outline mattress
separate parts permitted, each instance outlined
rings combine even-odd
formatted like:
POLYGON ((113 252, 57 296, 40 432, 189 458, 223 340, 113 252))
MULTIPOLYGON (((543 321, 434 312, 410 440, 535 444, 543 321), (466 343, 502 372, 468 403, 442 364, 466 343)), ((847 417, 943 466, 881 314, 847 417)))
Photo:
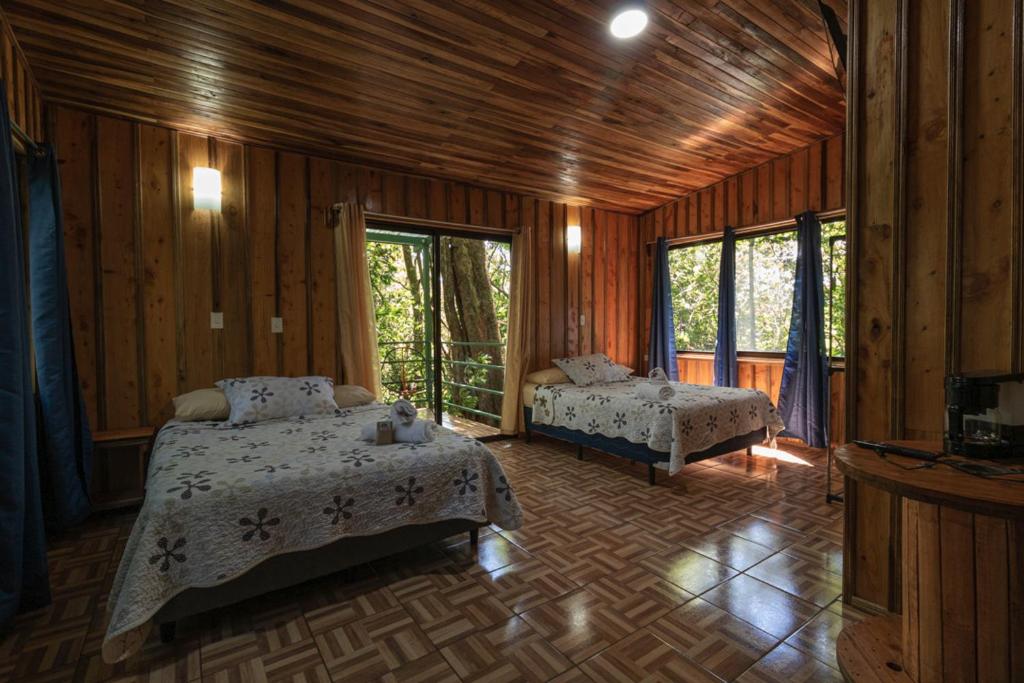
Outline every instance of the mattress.
POLYGON ((110 663, 128 657, 144 644, 154 614, 174 596, 188 589, 218 586, 242 575, 265 560, 282 554, 319 548, 346 537, 369 536, 401 527, 460 519, 493 524, 509 530, 521 526, 522 511, 502 467, 489 449, 475 440, 441 428, 434 443, 378 446, 357 440, 362 425, 388 418, 388 406, 371 404, 326 415, 273 420, 223 430, 212 422, 168 422, 155 439, 147 481, 147 494, 118 569, 109 598, 110 621, 103 645, 103 658, 110 663))
POLYGON ((700 452, 731 439, 763 429, 767 440, 772 440, 784 429, 784 425, 769 397, 759 390, 696 385, 672 382, 676 395, 667 401, 648 400, 639 396, 637 390, 644 379, 634 378, 626 381, 581 387, 572 384, 540 385, 535 389, 531 416, 535 423, 561 427, 611 438, 623 438, 632 443, 642 444, 653 450, 670 454, 669 471, 674 474, 684 466, 686 455, 700 452))

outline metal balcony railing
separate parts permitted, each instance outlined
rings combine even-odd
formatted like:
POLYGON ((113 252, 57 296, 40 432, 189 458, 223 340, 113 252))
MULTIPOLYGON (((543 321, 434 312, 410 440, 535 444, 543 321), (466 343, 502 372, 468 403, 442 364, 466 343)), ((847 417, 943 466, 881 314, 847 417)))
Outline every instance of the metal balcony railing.
MULTIPOLYGON (((503 390, 477 384, 481 378, 485 381, 492 372, 501 372, 503 381, 504 365, 481 362, 471 359, 455 359, 451 357, 453 347, 472 348, 502 348, 504 343, 497 341, 443 341, 442 346, 442 402, 445 410, 456 411, 469 419, 480 418, 500 422, 500 415, 480 408, 477 400, 471 405, 467 404, 469 397, 484 395, 503 397, 503 390), (472 375, 461 382, 448 378, 458 367, 463 375, 472 375)), ((434 403, 434 369, 432 344, 427 340, 379 341, 382 370, 382 384, 391 399, 406 398, 419 407, 431 407, 434 403)))

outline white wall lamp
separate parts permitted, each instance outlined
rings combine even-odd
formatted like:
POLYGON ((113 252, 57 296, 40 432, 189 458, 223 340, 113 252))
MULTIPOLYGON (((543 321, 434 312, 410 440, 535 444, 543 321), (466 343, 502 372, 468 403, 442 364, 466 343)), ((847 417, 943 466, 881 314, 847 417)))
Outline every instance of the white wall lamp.
POLYGON ((566 235, 567 251, 574 253, 579 253, 581 249, 582 243, 581 227, 578 225, 571 225, 566 227, 566 235))
POLYGON ((206 209, 219 212, 221 208, 222 197, 221 180, 221 174, 219 170, 203 167, 193 167, 193 178, 194 210, 206 209))

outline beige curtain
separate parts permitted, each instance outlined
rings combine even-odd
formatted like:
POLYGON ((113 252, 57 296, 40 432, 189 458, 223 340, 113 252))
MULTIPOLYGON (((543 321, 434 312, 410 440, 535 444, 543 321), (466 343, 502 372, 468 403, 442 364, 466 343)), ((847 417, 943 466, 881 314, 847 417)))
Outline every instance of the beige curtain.
POLYGON ((366 249, 366 232, 364 214, 361 206, 349 203, 341 205, 334 233, 336 280, 337 285, 339 338, 340 342, 343 382, 362 386, 381 397, 380 371, 374 310, 366 249))
POLYGON ((501 434, 514 435, 524 426, 521 398, 523 384, 532 359, 532 344, 535 334, 536 273, 534 269, 532 228, 524 227, 513 237, 507 348, 505 355, 505 368, 504 391, 502 406, 501 434))

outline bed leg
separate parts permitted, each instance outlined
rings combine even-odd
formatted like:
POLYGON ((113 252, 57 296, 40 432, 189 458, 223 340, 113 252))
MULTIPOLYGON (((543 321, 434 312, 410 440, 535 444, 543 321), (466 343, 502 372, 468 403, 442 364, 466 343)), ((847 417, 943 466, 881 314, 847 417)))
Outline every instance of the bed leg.
POLYGON ((525 442, 529 445, 532 441, 532 434, 530 429, 527 425, 524 429, 525 433, 525 442))
POLYGON ((469 531, 469 539, 471 548, 475 551, 479 544, 479 528, 474 528, 469 531))
POLYGON ((576 459, 579 460, 583 460, 583 447, 581 444, 577 444, 576 451, 576 459))
POLYGON ((170 621, 172 622, 166 622, 159 625, 160 642, 166 644, 173 642, 176 636, 176 622, 170 621))
POLYGON ((656 483, 656 475, 655 468, 653 463, 648 463, 648 484, 653 487, 656 483))

